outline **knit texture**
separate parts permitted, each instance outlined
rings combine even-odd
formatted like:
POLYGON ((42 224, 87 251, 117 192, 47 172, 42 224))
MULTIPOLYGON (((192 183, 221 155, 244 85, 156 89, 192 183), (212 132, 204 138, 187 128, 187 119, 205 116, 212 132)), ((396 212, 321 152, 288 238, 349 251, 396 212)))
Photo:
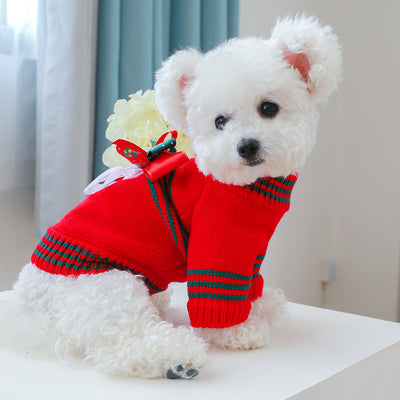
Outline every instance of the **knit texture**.
POLYGON ((90 196, 71 211, 58 223, 49 229, 36 248, 32 256, 32 261, 38 268, 54 274, 73 275, 102 273, 112 269, 126 270, 136 275, 141 275, 151 294, 165 290, 170 282, 188 282, 188 309, 192 327, 224 328, 247 320, 252 301, 261 296, 263 285, 260 269, 270 239, 283 214, 289 209, 291 192, 298 176, 292 175, 286 178, 263 178, 250 185, 242 186, 226 185, 200 173, 193 159, 154 183, 143 175, 113 184, 90 196))

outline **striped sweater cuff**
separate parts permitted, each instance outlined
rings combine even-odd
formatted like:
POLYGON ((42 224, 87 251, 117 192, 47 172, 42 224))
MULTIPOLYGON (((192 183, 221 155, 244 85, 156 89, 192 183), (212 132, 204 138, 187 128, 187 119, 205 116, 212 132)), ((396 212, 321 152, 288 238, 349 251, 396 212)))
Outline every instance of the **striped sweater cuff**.
POLYGON ((251 308, 251 302, 247 299, 244 301, 216 301, 205 298, 190 298, 187 306, 191 324, 194 328, 224 328, 239 324, 247 319, 251 308))
POLYGON ((225 271, 210 269, 196 269, 194 268, 187 271, 188 285, 188 294, 189 298, 188 307, 189 314, 192 326, 196 327, 221 328, 232 326, 244 321, 247 317, 249 313, 250 307, 249 293, 252 285, 253 275, 246 275, 225 271))

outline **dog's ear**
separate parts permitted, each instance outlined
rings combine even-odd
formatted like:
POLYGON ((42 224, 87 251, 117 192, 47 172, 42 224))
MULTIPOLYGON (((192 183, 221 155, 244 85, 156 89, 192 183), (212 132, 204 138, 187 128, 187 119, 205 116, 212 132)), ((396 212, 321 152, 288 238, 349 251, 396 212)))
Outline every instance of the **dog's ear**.
POLYGON ((325 102, 331 93, 336 89, 341 77, 341 49, 337 37, 333 34, 330 26, 321 26, 315 18, 303 16, 292 19, 286 19, 279 21, 273 30, 270 42, 280 50, 284 61, 292 68, 294 68, 299 72, 299 76, 307 85, 308 90, 313 99, 317 102, 325 102))
POLYGON ((156 74, 155 88, 156 96, 156 103, 159 110, 165 119, 172 128, 186 130, 187 127, 186 122, 187 106, 186 108, 184 93, 188 88, 194 78, 193 74, 196 66, 203 56, 203 54, 194 49, 189 49, 176 52, 166 60, 156 74))

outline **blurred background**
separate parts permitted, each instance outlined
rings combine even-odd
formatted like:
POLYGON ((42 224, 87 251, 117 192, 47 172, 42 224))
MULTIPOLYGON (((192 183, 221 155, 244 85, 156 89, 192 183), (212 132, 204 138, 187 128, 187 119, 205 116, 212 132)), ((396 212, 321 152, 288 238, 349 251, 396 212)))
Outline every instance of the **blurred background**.
POLYGON ((230 37, 251 35, 268 36, 277 19, 305 12, 332 26, 342 45, 344 77, 338 91, 322 109, 318 142, 296 185, 290 212, 284 217, 273 238, 262 271, 267 285, 283 288, 290 301, 396 321, 400 319, 400 210, 400 161, 397 152, 400 147, 399 77, 400 63, 398 15, 400 11, 400 3, 384 0, 378 3, 371 0, 323 2, 316 0, 153 0, 144 1, 136 0, 0 0, 0 254, 0 291, 9 289, 42 233, 83 198, 82 190, 93 177, 103 170, 101 154, 109 144, 105 138, 106 119, 112 113, 115 101, 139 90, 152 88, 154 72, 172 51, 191 45, 206 51, 230 37))

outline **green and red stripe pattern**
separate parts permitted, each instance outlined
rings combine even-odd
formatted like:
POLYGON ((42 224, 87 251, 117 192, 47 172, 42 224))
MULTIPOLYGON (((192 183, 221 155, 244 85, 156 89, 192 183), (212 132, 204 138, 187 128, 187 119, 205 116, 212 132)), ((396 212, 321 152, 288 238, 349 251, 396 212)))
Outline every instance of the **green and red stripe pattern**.
MULTIPOLYGON (((131 272, 135 275, 143 275, 129 265, 112 260, 107 257, 102 256, 84 248, 59 239, 47 232, 37 246, 32 255, 31 262, 41 269, 57 274, 77 276, 82 274, 96 274, 108 271, 114 269, 131 272)), ((158 286, 147 277, 142 277, 151 294, 160 292, 166 289, 166 287, 161 288, 158 286)))
POLYGON ((254 192, 271 200, 272 203, 276 203, 276 205, 285 204, 289 204, 292 191, 297 179, 297 174, 292 174, 285 178, 281 177, 273 178, 269 177, 257 179, 254 183, 246 186, 251 192, 254 192))
POLYGON ((175 173, 174 171, 154 182, 147 180, 153 200, 163 221, 169 230, 176 244, 184 258, 187 259, 188 252, 189 234, 182 223, 181 219, 180 219, 173 202, 171 193, 171 189, 175 173))
POLYGON ((220 270, 204 269, 190 269, 187 271, 188 291, 189 299, 207 299, 220 300, 241 301, 247 299, 251 286, 252 276, 234 273, 220 270))
POLYGON ((256 261, 254 265, 253 266, 253 275, 252 277, 253 279, 257 278, 260 274, 260 269, 263 261, 265 257, 265 253, 264 255, 259 255, 256 257, 256 261))

